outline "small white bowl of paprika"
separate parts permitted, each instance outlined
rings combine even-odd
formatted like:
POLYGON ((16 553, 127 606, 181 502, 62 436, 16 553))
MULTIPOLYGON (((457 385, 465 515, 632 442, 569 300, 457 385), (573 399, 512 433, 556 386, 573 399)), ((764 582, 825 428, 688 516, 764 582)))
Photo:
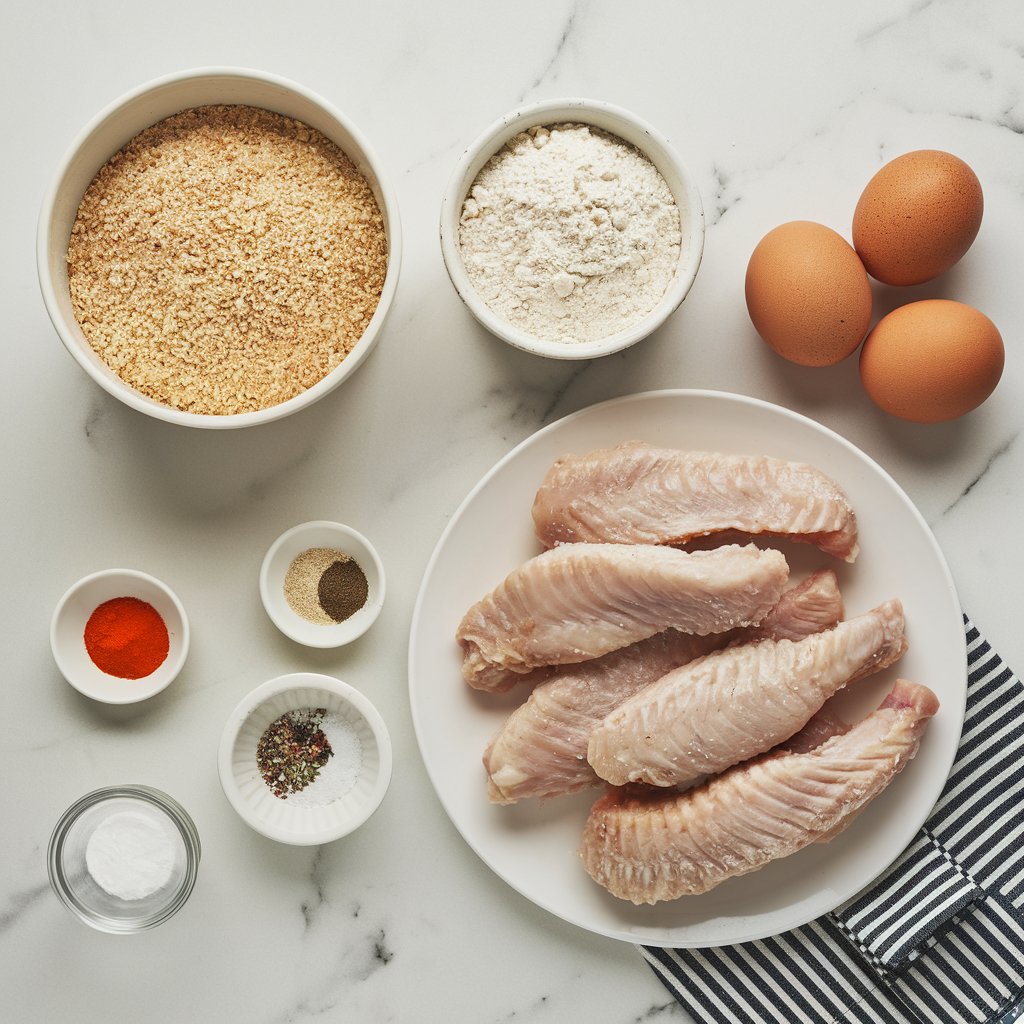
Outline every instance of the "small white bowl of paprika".
POLYGON ((166 688, 178 675, 187 657, 190 637, 188 620, 182 603, 165 583, 139 570, 111 569, 92 574, 73 584, 58 602, 51 622, 50 641, 55 663, 69 684, 82 694, 105 704, 127 704, 145 700, 166 688))

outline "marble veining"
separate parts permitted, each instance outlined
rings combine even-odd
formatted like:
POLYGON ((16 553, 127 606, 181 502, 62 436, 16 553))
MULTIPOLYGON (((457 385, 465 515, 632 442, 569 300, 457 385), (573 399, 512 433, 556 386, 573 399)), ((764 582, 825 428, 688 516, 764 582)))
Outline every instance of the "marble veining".
POLYGON ((730 193, 730 174, 720 165, 716 163, 712 165, 712 172, 714 187, 710 202, 705 210, 707 228, 716 226, 728 212, 733 205, 741 200, 741 195, 730 193))
POLYGON ((990 471, 995 463, 1010 453, 1019 435, 1015 434, 1001 445, 990 455, 980 471, 971 479, 956 498, 942 511, 942 516, 948 515, 977 487, 990 471))
POLYGON ((649 1021, 661 1022, 667 1020, 677 1020, 683 1018, 683 1012, 678 1003, 672 1002, 653 1005, 633 1020, 638 1024, 649 1021))
POLYGON ((568 46, 577 22, 578 8, 573 4, 566 18, 551 55, 544 67, 519 98, 521 103, 542 85, 557 78, 558 66, 568 46))
POLYGON ((1024 667, 1018 608, 1024 549, 1014 540, 1024 494, 1024 373, 1019 273, 1024 246, 1022 27, 1019 0, 830 4, 591 4, 529 0, 502 6, 443 0, 417 8, 394 1, 287 8, 262 0, 237 8, 180 0, 173 13, 106 0, 47 9, 28 0, 10 0, 3 77, 7 134, 19 145, 0 192, 5 316, 3 398, 4 567, 0 883, 0 1018, 21 1024, 203 1021, 520 1023, 688 1021, 632 946, 589 933, 528 902, 486 867, 449 822, 418 753, 406 686, 409 623, 423 569, 458 504, 492 465, 536 430, 588 405, 640 391, 684 387, 736 392, 787 406, 837 431, 882 464, 932 524, 965 608, 1010 664, 1024 667), (84 124, 117 96, 162 73, 206 64, 254 66, 300 81, 347 113, 377 152, 399 193, 405 254, 395 303, 374 353, 342 387, 303 413, 251 431, 191 431, 154 421, 121 405, 92 383, 57 341, 38 295, 32 249, 39 201, 62 153, 84 124), (535 359, 486 334, 460 302, 445 273, 436 234, 442 194, 464 145, 517 104, 575 94, 636 110, 670 140, 700 185, 708 226, 702 266, 687 300, 657 333, 621 355, 583 362, 535 359), (996 322, 1008 347, 1005 377, 991 401, 960 423, 927 428, 887 419, 862 394, 855 358, 821 373, 781 363, 754 334, 742 300, 746 261, 761 235, 786 219, 817 219, 848 236, 854 204, 869 177, 893 155, 925 147, 950 149, 972 164, 985 186, 986 217, 974 248, 944 279, 901 294, 876 287, 876 317, 905 298, 950 297, 976 305, 996 322), (363 690, 386 718, 395 751, 394 781, 381 809, 358 833, 318 850, 278 846, 242 825, 220 792, 215 763, 221 725, 241 697, 267 678, 301 669, 332 674, 363 690), (130 781, 158 786, 182 802, 194 817, 204 846, 197 888, 173 921, 141 937, 103 936, 74 921, 46 885, 46 842, 61 812, 91 788, 130 781), (69 690, 48 651, 48 618, 63 591, 81 575, 121 564, 163 577, 184 601, 193 627, 190 660, 173 686, 142 708, 101 708, 69 690), (285 529, 315 517, 345 521, 371 538, 384 560, 389 592, 379 621, 363 639, 337 652, 302 649, 273 629, 258 598, 257 575, 266 547, 285 529))
POLYGON ((105 404, 99 401, 90 405, 84 424, 84 433, 87 439, 93 441, 98 433, 102 428, 104 423, 106 408, 105 404))
POLYGON ((868 28, 857 35, 856 40, 857 44, 864 44, 888 32, 896 26, 902 26, 932 6, 937 0, 916 0, 901 13, 885 20, 868 28))
MULTIPOLYGON (((302 901, 301 910, 307 932, 315 923, 320 912, 327 902, 324 889, 323 866, 323 848, 318 848, 315 852, 309 876, 311 888, 313 889, 313 898, 302 901)), ((358 908, 353 915, 358 917, 358 908)))
POLYGON ((573 370, 567 374, 562 383, 551 395, 550 400, 541 413, 539 419, 541 424, 546 424, 553 421, 560 409, 563 401, 568 393, 592 365, 589 360, 575 363, 573 370))
POLYGON ((31 911, 35 904, 44 897, 51 898, 53 894, 48 881, 12 893, 8 897, 6 909, 0 910, 0 933, 7 931, 17 925, 27 912, 31 911))

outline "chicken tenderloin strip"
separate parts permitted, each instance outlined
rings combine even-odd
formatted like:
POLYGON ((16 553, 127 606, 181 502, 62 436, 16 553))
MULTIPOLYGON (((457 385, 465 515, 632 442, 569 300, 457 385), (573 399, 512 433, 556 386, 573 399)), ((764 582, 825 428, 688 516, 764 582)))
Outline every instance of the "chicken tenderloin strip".
POLYGON ((806 753, 774 752, 736 767, 685 793, 611 790, 596 802, 585 826, 579 854, 590 876, 615 896, 641 905, 704 893, 732 877, 743 875, 839 833, 882 791, 916 754, 927 722, 938 711, 939 701, 929 688, 899 679, 882 705, 854 727, 806 753))
POLYGON ((473 687, 498 691, 510 688, 516 677, 542 666, 588 661, 671 628, 700 635, 758 624, 776 603, 788 578, 789 566, 781 552, 745 545, 691 553, 646 545, 574 544, 547 551, 527 561, 466 613, 455 636, 463 649, 463 677, 473 687))
POLYGON ((843 560, 854 562, 858 551, 856 517, 844 492, 832 479, 811 465, 767 457, 674 450, 635 441, 581 456, 567 455, 554 462, 536 495, 532 511, 537 537, 548 547, 570 542, 677 544, 725 531, 786 536, 792 540, 810 543, 843 560))
POLYGON ((488 778, 488 795, 492 803, 509 804, 530 797, 551 797, 598 785, 601 781, 586 759, 589 734, 612 710, 635 693, 673 669, 728 644, 747 643, 767 638, 796 639, 834 626, 842 617, 842 600, 834 571, 821 569, 785 592, 760 625, 700 637, 671 630, 585 663, 534 672, 522 678, 544 674, 525 702, 513 711, 482 757, 488 778))
POLYGON ((802 728, 829 698, 853 680, 887 667, 906 652, 902 604, 894 599, 865 614, 799 641, 775 640, 718 651, 666 674, 621 704, 592 731, 588 745, 588 760, 599 776, 614 785, 641 782, 664 787, 680 785, 720 771, 772 748, 802 728))

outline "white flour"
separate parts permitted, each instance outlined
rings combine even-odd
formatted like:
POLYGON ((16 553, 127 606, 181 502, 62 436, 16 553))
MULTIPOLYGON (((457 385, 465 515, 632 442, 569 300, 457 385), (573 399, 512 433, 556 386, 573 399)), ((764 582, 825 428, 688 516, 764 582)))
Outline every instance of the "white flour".
POLYGON ((463 205, 460 228, 460 248, 467 274, 482 300, 494 313, 536 338, 570 344, 606 338, 633 325, 653 309, 668 288, 678 262, 681 241, 680 212, 666 183, 652 163, 633 147, 614 136, 578 123, 533 128, 516 136, 484 165, 463 205))

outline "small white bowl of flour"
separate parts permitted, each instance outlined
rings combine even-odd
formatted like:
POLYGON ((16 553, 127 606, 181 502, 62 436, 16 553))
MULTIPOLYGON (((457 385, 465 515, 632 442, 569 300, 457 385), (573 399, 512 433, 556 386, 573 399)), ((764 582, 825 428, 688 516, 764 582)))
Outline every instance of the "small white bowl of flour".
POLYGON ((680 305, 694 282, 703 251, 704 215, 698 188, 668 143, 655 129, 622 108, 591 100, 561 98, 514 110, 490 126, 459 160, 442 201, 440 236, 445 266, 460 297, 481 324, 514 347, 552 358, 588 359, 624 350, 655 331, 680 305))

